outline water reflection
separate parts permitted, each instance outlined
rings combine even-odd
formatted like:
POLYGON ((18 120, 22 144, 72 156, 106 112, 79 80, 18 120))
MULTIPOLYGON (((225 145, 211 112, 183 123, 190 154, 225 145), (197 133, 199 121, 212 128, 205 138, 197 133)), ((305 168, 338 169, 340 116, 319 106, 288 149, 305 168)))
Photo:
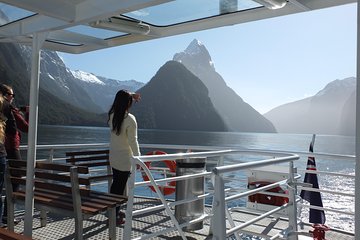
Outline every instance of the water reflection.
MULTIPOLYGON (((205 146, 217 146, 240 149, 268 149, 275 150, 298 151, 306 152, 312 137, 312 134, 281 134, 259 133, 218 132, 173 131, 167 130, 149 130, 139 129, 139 143, 148 144, 194 145, 205 146)), ((68 144, 91 143, 109 143, 109 129, 105 127, 86 127, 64 126, 40 125, 38 131, 38 144, 68 144)), ((320 135, 317 135, 314 148, 315 152, 323 152, 330 153, 355 155, 355 137, 320 135)), ((331 169, 340 165, 332 160, 331 162, 324 162, 324 167, 331 169)), ((22 144, 27 144, 27 137, 25 133, 22 139, 22 144)), ((353 168, 354 166, 347 162, 344 167, 353 168)), ((306 165, 306 157, 299 162, 306 165)), ((229 161, 233 162, 231 156, 229 161)))

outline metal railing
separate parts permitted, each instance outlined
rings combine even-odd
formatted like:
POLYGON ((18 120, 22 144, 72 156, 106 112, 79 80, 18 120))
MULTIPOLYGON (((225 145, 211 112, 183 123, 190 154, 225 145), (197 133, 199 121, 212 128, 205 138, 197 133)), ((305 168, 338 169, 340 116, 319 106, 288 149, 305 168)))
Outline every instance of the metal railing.
MULTIPOLYGON (((278 154, 271 153, 271 159, 257 161, 257 162, 237 164, 216 167, 210 172, 205 172, 201 174, 189 175, 177 177, 172 177, 159 180, 155 180, 151 173, 144 162, 153 162, 165 160, 177 160, 186 158, 205 157, 219 157, 219 164, 223 164, 223 157, 227 155, 236 155, 247 154, 262 155, 269 156, 269 151, 258 152, 239 150, 222 150, 218 151, 213 151, 193 153, 172 154, 156 156, 148 156, 134 157, 133 168, 138 164, 143 169, 150 181, 135 183, 135 174, 132 174, 129 183, 130 188, 126 214, 126 226, 125 224, 123 239, 131 239, 131 223, 132 217, 137 215, 151 212, 163 208, 171 219, 175 227, 166 229, 144 236, 135 239, 146 239, 160 235, 170 231, 177 230, 182 239, 187 239, 182 229, 183 227, 198 221, 209 218, 213 221, 212 228, 214 239, 225 239, 226 236, 233 234, 239 230, 235 227, 226 233, 224 230, 226 225, 224 222, 226 209, 225 202, 250 195, 286 183, 294 186, 294 178, 292 161, 299 159, 298 155, 278 154), (252 167, 263 166, 282 163, 290 161, 290 178, 284 182, 280 182, 261 188, 254 190, 246 191, 242 194, 234 195, 225 197, 225 185, 222 177, 225 173, 242 171, 252 167), (180 203, 175 201, 169 204, 162 193, 157 184, 165 182, 176 181, 198 177, 209 177, 215 179, 213 183, 214 187, 214 192, 210 192, 202 196, 198 196, 197 198, 184 200, 180 203), (198 219, 194 219, 190 222, 184 223, 180 225, 169 207, 186 202, 197 200, 204 197, 214 197, 213 206, 213 214, 205 214, 198 219), (133 207, 134 187, 139 186, 150 185, 154 188, 157 195, 161 202, 160 206, 143 209, 139 211, 134 211, 133 207)), ((296 219, 296 204, 294 204, 295 194, 295 190, 292 197, 290 193, 291 202, 278 209, 280 210, 293 205, 292 214, 294 221, 290 221, 290 225, 293 231, 296 231, 297 222, 296 219)), ((260 220, 275 212, 271 210, 268 214, 257 218, 260 220)), ((231 222, 231 214, 227 214, 228 218, 231 222)))
POLYGON ((234 221, 230 220, 231 228, 226 230, 226 219, 232 218, 230 214, 226 214, 226 205, 227 201, 234 200, 251 195, 252 194, 279 186, 285 183, 291 186, 296 186, 293 161, 298 160, 300 156, 294 155, 290 155, 271 159, 254 162, 237 164, 226 166, 215 167, 212 172, 214 176, 214 186, 215 190, 213 204, 213 208, 214 216, 211 223, 213 231, 213 240, 219 240, 224 239, 229 236, 235 234, 236 239, 240 239, 239 235, 237 235, 237 232, 251 224, 267 217, 285 208, 292 207, 289 211, 289 231, 297 231, 297 222, 296 191, 296 187, 289 188, 289 203, 278 207, 263 214, 256 218, 235 227, 234 221), (223 175, 227 173, 232 173, 248 169, 250 168, 266 166, 281 163, 289 163, 289 178, 285 181, 281 181, 268 185, 264 187, 244 192, 242 194, 238 194, 234 196, 226 197, 225 190, 224 192, 225 186, 223 175))
MULTIPOLYGON (((318 153, 296 152, 297 155, 285 151, 253 150, 226 150, 220 147, 173 145, 145 144, 141 144, 141 149, 170 149, 180 151, 185 151, 189 149, 203 152, 181 153, 164 155, 144 156, 134 158, 133 166, 135 170, 138 163, 144 170, 145 174, 149 177, 149 181, 135 181, 135 173, 129 180, 129 199, 126 217, 128 218, 125 226, 123 239, 130 239, 131 233, 131 217, 161 209, 164 209, 174 223, 174 227, 164 230, 139 237, 137 239, 146 239, 157 236, 169 231, 177 230, 182 238, 186 239, 185 234, 182 230, 182 228, 197 221, 202 221, 206 219, 211 219, 211 227, 210 231, 213 235, 213 239, 223 239, 227 236, 232 235, 239 239, 238 233, 247 226, 284 209, 288 209, 289 215, 289 227, 286 233, 297 232, 297 213, 298 207, 312 208, 335 212, 352 216, 355 214, 350 211, 341 211, 329 208, 321 208, 304 204, 298 203, 295 174, 293 161, 299 159, 299 155, 310 156, 348 160, 353 160, 355 156, 318 153), (236 226, 232 220, 231 213, 226 206, 228 202, 237 200, 259 192, 263 192, 268 189, 275 186, 285 185, 290 186, 288 190, 289 203, 275 208, 243 224, 236 226), (224 183, 224 178, 228 182, 227 173, 240 172, 250 168, 276 164, 283 164, 287 162, 289 169, 289 178, 285 181, 280 181, 267 186, 251 190, 246 189, 241 192, 232 192, 224 183), (210 171, 199 174, 173 177, 155 180, 151 173, 144 162, 154 162, 166 160, 174 160, 187 158, 192 157, 217 157, 216 166, 210 171), (204 177, 211 179, 214 189, 210 189, 204 194, 191 199, 186 199, 179 201, 170 201, 166 200, 158 187, 158 184, 167 182, 195 178, 204 177), (185 223, 179 224, 173 214, 172 207, 204 198, 213 198, 213 212, 209 214, 204 214, 201 218, 185 223), (134 191, 135 187, 150 186, 154 188, 161 202, 159 206, 152 206, 148 208, 134 211, 130 210, 132 205, 134 191), (228 155, 246 155, 268 157, 268 158, 250 162, 236 164, 226 165, 224 157, 228 155), (231 227, 226 230, 224 221, 228 221, 231 227)), ((70 144, 48 145, 39 145, 36 149, 48 152, 50 156, 44 160, 53 161, 64 161, 65 157, 55 157, 57 151, 61 150, 78 149, 89 149, 106 148, 110 145, 106 143, 98 144, 70 144)), ((314 189, 300 185, 300 189, 315 191, 351 197, 355 197, 354 193, 346 193, 335 191, 314 189)), ((324 174, 341 177, 345 177, 353 179, 356 176, 346 174, 322 171, 302 171, 311 173, 324 174)), ((26 146, 21 146, 22 150, 26 149, 26 146)), ((103 184, 107 184, 106 180, 103 184)))

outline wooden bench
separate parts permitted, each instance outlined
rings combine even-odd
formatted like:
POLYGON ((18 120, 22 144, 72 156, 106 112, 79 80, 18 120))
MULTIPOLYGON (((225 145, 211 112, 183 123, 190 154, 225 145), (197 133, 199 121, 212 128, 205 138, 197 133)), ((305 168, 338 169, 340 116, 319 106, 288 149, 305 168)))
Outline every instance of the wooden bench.
POLYGON ((108 191, 110 191, 111 182, 112 178, 112 172, 109 161, 109 150, 89 150, 87 151, 80 151, 66 152, 66 162, 71 164, 75 166, 84 166, 88 167, 91 173, 89 177, 90 182, 87 186, 90 190, 90 184, 95 182, 98 182, 106 180, 108 181, 108 191))
MULTIPOLYGON (((43 162, 36 162, 34 186, 34 204, 37 209, 41 210, 41 226, 46 226, 46 211, 50 211, 56 213, 67 216, 73 216, 75 219, 75 239, 83 239, 83 220, 100 213, 107 212, 109 219, 109 235, 110 239, 116 239, 116 208, 126 202, 127 198, 123 196, 90 190, 84 187, 84 185, 88 186, 90 181, 87 175, 89 171, 88 167, 84 166, 75 166, 68 164, 59 164, 43 162)), ((6 189, 8 212, 7 220, 8 224, 8 229, 14 230, 14 205, 16 201, 25 201, 25 190, 26 179, 22 176, 26 175, 26 161, 9 161, 6 171, 6 189), (12 184, 20 184, 19 190, 13 192, 12 184)))
POLYGON ((31 240, 33 239, 27 236, 23 235, 22 235, 13 231, 8 230, 4 228, 0 228, 0 239, 5 240, 31 240))

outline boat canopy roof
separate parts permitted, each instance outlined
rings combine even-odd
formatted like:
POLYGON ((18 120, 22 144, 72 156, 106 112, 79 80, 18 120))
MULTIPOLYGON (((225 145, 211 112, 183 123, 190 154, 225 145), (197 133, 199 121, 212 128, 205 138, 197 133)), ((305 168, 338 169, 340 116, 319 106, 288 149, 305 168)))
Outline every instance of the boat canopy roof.
POLYGON ((14 42, 31 45, 34 33, 46 32, 46 38, 42 48, 57 51, 71 53, 82 53, 117 46, 180 34, 231 25, 290 14, 347 4, 356 2, 356 0, 179 0, 175 1, 171 0, 31 0, 27 1, 21 0, 0 0, 0 42, 14 42))

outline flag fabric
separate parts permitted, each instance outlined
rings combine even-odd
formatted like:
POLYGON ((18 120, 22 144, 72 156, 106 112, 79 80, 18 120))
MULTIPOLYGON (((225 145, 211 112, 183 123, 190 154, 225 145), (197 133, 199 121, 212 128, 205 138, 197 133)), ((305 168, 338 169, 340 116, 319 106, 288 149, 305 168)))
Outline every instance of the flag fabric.
MULTIPOLYGON (((307 201, 312 205, 320 207, 323 207, 321 193, 317 192, 302 190, 300 195, 303 199, 307 201)), ((310 208, 309 218, 309 222, 311 223, 318 224, 324 224, 326 220, 324 211, 322 210, 312 209, 310 208)), ((317 174, 311 173, 306 173, 304 179, 304 183, 311 183, 313 188, 319 189, 317 174)), ((313 157, 308 157, 307 166, 306 170, 316 170, 316 165, 315 158, 313 157)), ((314 133, 312 140, 311 144, 310 142, 309 152, 313 152, 313 147, 315 140, 315 135, 314 133)))

